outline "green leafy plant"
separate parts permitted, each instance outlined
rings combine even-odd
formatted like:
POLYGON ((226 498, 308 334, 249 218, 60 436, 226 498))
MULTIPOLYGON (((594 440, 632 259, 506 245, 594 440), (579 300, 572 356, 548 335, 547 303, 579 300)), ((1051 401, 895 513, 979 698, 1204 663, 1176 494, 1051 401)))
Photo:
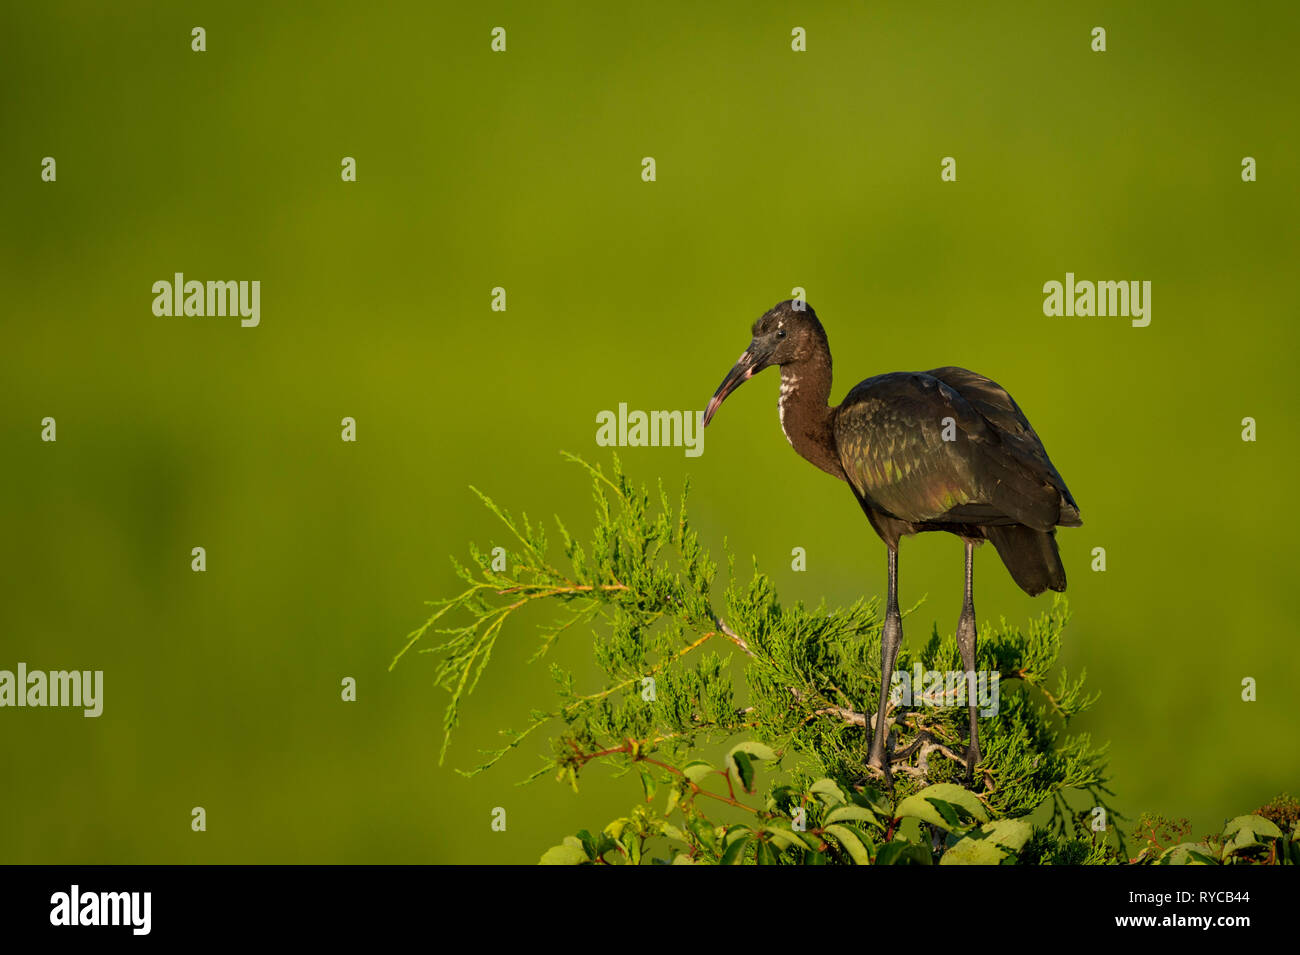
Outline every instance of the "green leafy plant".
POLYGON ((1239 865, 1243 864, 1300 865, 1300 823, 1294 817, 1292 801, 1284 794, 1256 813, 1241 815, 1229 820, 1220 833, 1209 835, 1198 842, 1187 841, 1191 826, 1184 820, 1171 821, 1159 816, 1142 815, 1135 832, 1145 841, 1133 862, 1139 864, 1239 865), (1279 816, 1284 825, 1290 824, 1285 830, 1273 820, 1279 816))
MULTIPOLYGON (((1069 723, 1096 701, 1056 663, 1069 612, 1063 598, 1023 629, 1003 621, 982 631, 976 668, 999 675, 999 706, 980 723, 983 756, 974 792, 961 786, 968 708, 942 695, 937 704, 901 699, 888 716, 894 772, 888 781, 864 768, 879 689, 881 606, 872 598, 838 609, 780 604, 772 582, 756 568, 743 578, 729 557, 726 586, 715 596, 717 570, 687 518, 687 489, 675 500, 632 483, 615 458, 609 471, 567 454, 591 480, 596 517, 589 539, 580 543, 557 517, 558 557, 542 525, 513 515, 476 491, 514 541, 504 560, 471 546, 469 565, 454 562, 465 589, 433 604, 430 618, 411 634, 393 664, 411 649, 434 657, 436 682, 448 692, 440 759, 508 624, 527 607, 549 605, 560 613, 542 629, 531 660, 538 661, 579 628, 590 628, 590 646, 604 682, 582 688, 575 673, 551 662, 554 702, 532 709, 523 726, 501 731, 505 741, 465 774, 484 772, 535 736, 548 740, 541 764, 523 782, 550 774, 574 787, 594 762, 640 778, 641 802, 594 834, 584 829, 545 853, 546 863, 664 862, 841 864, 1096 863, 1124 861, 1115 826, 1094 833, 1088 821, 1107 796, 1104 751, 1069 723), (768 787, 755 788, 761 769, 768 787)), ((962 671, 954 636, 934 628, 923 645, 900 653, 898 670, 962 671)))

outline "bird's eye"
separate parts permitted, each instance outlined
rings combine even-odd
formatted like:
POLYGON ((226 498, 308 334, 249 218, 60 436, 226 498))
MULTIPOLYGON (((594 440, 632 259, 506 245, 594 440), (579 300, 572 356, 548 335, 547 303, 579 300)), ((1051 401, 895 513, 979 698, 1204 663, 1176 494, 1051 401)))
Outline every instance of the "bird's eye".
POLYGON ((783 328, 778 328, 777 333, 777 339, 784 339, 786 336, 786 330, 783 328))

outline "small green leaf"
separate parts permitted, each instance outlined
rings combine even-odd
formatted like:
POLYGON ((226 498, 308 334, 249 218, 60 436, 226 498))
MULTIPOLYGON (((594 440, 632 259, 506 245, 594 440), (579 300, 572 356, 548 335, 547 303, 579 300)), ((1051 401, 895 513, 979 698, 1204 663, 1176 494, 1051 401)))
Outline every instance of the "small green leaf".
POLYGON ((798 834, 789 829, 773 826, 764 827, 762 831, 768 835, 771 842, 781 849, 796 848, 806 848, 805 844, 798 834))
POLYGON ((685 843, 688 841, 686 834, 676 826, 669 823, 661 823, 659 833, 669 839, 685 843))
MULTIPOLYGON (((953 827, 931 801, 917 794, 905 799, 900 803, 895 811, 898 818, 914 817, 949 831, 953 827)), ((945 804, 950 810, 952 804, 945 804)))
POLYGON ((729 843, 720 860, 721 865, 737 865, 743 862, 745 849, 751 839, 749 833, 745 833, 739 838, 734 839, 729 843))
POLYGON ((624 830, 630 822, 629 818, 623 817, 614 820, 605 826, 603 832, 607 835, 616 840, 620 838, 624 830))
POLYGON ((847 800, 842 790, 836 782, 828 778, 822 778, 813 783, 809 788, 809 792, 817 796, 830 808, 844 804, 847 800))
POLYGON ((824 833, 835 838, 845 850, 855 865, 869 865, 871 861, 869 851, 855 832, 843 825, 829 825, 824 828, 824 833))
POLYGON ((890 818, 893 801, 878 790, 869 786, 863 788, 862 792, 854 792, 849 796, 853 803, 870 809, 880 818, 890 818))
POLYGON ((1226 824, 1223 833, 1225 838, 1232 837, 1244 830, 1254 835, 1266 838, 1280 838, 1282 834, 1281 830, 1271 821, 1265 817, 1254 814, 1246 814, 1234 818, 1226 824))
POLYGON ((776 759, 776 754, 769 746, 753 741, 744 741, 733 746, 727 754, 725 762, 727 769, 735 774, 746 792, 752 792, 754 775, 753 760, 768 761, 776 759))
POLYGON ((651 802, 656 792, 656 783, 653 777, 649 772, 642 770, 640 774, 646 802, 651 802))
POLYGON ((974 794, 955 784, 942 783, 927 787, 903 800, 895 811, 896 818, 915 817, 949 831, 966 826, 972 820, 987 822, 989 817, 987 811, 974 794))
POLYGON ((1204 843, 1185 842, 1170 847, 1161 854, 1157 861, 1157 865, 1202 865, 1207 864, 1216 865, 1220 863, 1215 859, 1211 858, 1212 850, 1204 843))
POLYGON ((612 837, 603 832, 596 840, 594 850, 590 855, 593 860, 603 857, 605 853, 616 847, 617 843, 612 837))
POLYGON ((988 811, 984 805, 974 793, 960 785, 949 783, 939 783, 927 787, 918 794, 924 797, 935 797, 958 806, 982 822, 989 821, 988 811))
POLYGON ((697 817, 689 819, 688 827, 695 835, 700 844, 710 850, 716 849, 717 841, 717 834, 714 826, 704 819, 697 817))
POLYGON ((670 815, 679 804, 682 794, 682 788, 675 783, 669 791, 666 803, 665 816, 670 815))
POLYGON ((1018 853, 1022 850, 1032 836, 1033 827, 1028 821, 1020 819, 1000 819, 987 823, 980 827, 980 831, 987 832, 996 843, 1013 852, 1018 853))
POLYGON ((800 804, 802 793, 785 784, 776 784, 769 790, 766 800, 766 807, 768 811, 781 812, 788 812, 800 804))
POLYGON ((541 858, 539 864, 544 865, 580 865, 588 862, 589 858, 582 848, 567 844, 552 847, 545 852, 541 858))
POLYGON ((731 756, 742 752, 759 761, 771 761, 776 759, 776 753, 769 747, 764 744, 754 741, 745 741, 734 745, 727 755, 731 756))
POLYGON ((964 837, 945 852, 940 861, 940 865, 999 865, 1011 855, 1007 850, 990 840, 981 840, 964 837))
POLYGON ((728 755, 728 760, 734 767, 737 776, 745 792, 753 793, 754 767, 748 754, 744 752, 736 752, 728 755))
POLYGON ((1032 835, 1032 827, 1028 822, 1017 819, 1002 819, 987 823, 968 833, 947 849, 941 860, 940 865, 977 864, 999 864, 1019 853, 1032 835))
POLYGON ((804 847, 811 849, 819 849, 824 841, 821 837, 814 833, 800 830, 792 830, 792 834, 803 843, 804 847))
POLYGON ((854 805, 846 805, 835 808, 827 815, 825 820, 827 824, 848 821, 857 821, 866 822, 876 826, 881 826, 879 819, 870 809, 854 805))
POLYGON ((1267 843, 1281 838, 1282 833, 1276 825, 1264 817, 1252 814, 1247 814, 1235 818, 1229 821, 1223 831, 1224 842, 1222 848, 1221 857, 1224 862, 1237 861, 1232 857, 1241 856, 1262 855, 1268 848, 1267 843))
POLYGON ((766 841, 759 841, 757 844, 757 853, 756 860, 758 865, 777 865, 777 857, 770 843, 766 841))
POLYGON ((964 823, 962 812, 958 807, 944 800, 933 797, 927 797, 927 801, 931 803, 948 824, 947 828, 951 830, 963 827, 964 823))
POLYGON ((906 864, 929 865, 933 863, 932 854, 927 847, 896 838, 882 846, 877 854, 875 865, 902 865, 906 864))
POLYGON ((627 853, 630 864, 635 865, 639 865, 642 854, 642 841, 638 834, 634 831, 629 830, 625 832, 619 843, 627 853))
POLYGON ((696 760, 686 764, 682 770, 684 776, 692 782, 698 784, 712 774, 719 772, 719 770, 708 762, 696 760))
POLYGON ((723 840, 725 844, 729 844, 736 839, 752 836, 753 830, 748 826, 744 824, 736 824, 728 827, 723 840))

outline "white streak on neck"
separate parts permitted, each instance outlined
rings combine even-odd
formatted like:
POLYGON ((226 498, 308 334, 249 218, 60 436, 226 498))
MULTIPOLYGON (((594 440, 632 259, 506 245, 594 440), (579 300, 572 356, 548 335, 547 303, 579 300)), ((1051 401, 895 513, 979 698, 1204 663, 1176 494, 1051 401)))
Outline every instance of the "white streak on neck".
POLYGON ((788 374, 783 368, 781 379, 781 385, 778 403, 778 409, 782 430, 793 449, 794 445, 793 439, 786 425, 785 413, 787 400, 793 396, 798 388, 798 380, 792 372, 788 374))

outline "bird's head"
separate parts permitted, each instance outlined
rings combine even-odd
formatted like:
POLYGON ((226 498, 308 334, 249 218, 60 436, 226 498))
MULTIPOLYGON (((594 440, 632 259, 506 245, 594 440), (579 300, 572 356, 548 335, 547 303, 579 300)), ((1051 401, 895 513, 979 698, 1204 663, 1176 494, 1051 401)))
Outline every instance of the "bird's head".
POLYGON ((812 307, 802 302, 787 300, 778 304, 755 321, 752 328, 752 340, 715 392, 708 404, 703 421, 706 427, 727 396, 760 371, 772 365, 782 366, 795 364, 828 352, 825 333, 812 307))

